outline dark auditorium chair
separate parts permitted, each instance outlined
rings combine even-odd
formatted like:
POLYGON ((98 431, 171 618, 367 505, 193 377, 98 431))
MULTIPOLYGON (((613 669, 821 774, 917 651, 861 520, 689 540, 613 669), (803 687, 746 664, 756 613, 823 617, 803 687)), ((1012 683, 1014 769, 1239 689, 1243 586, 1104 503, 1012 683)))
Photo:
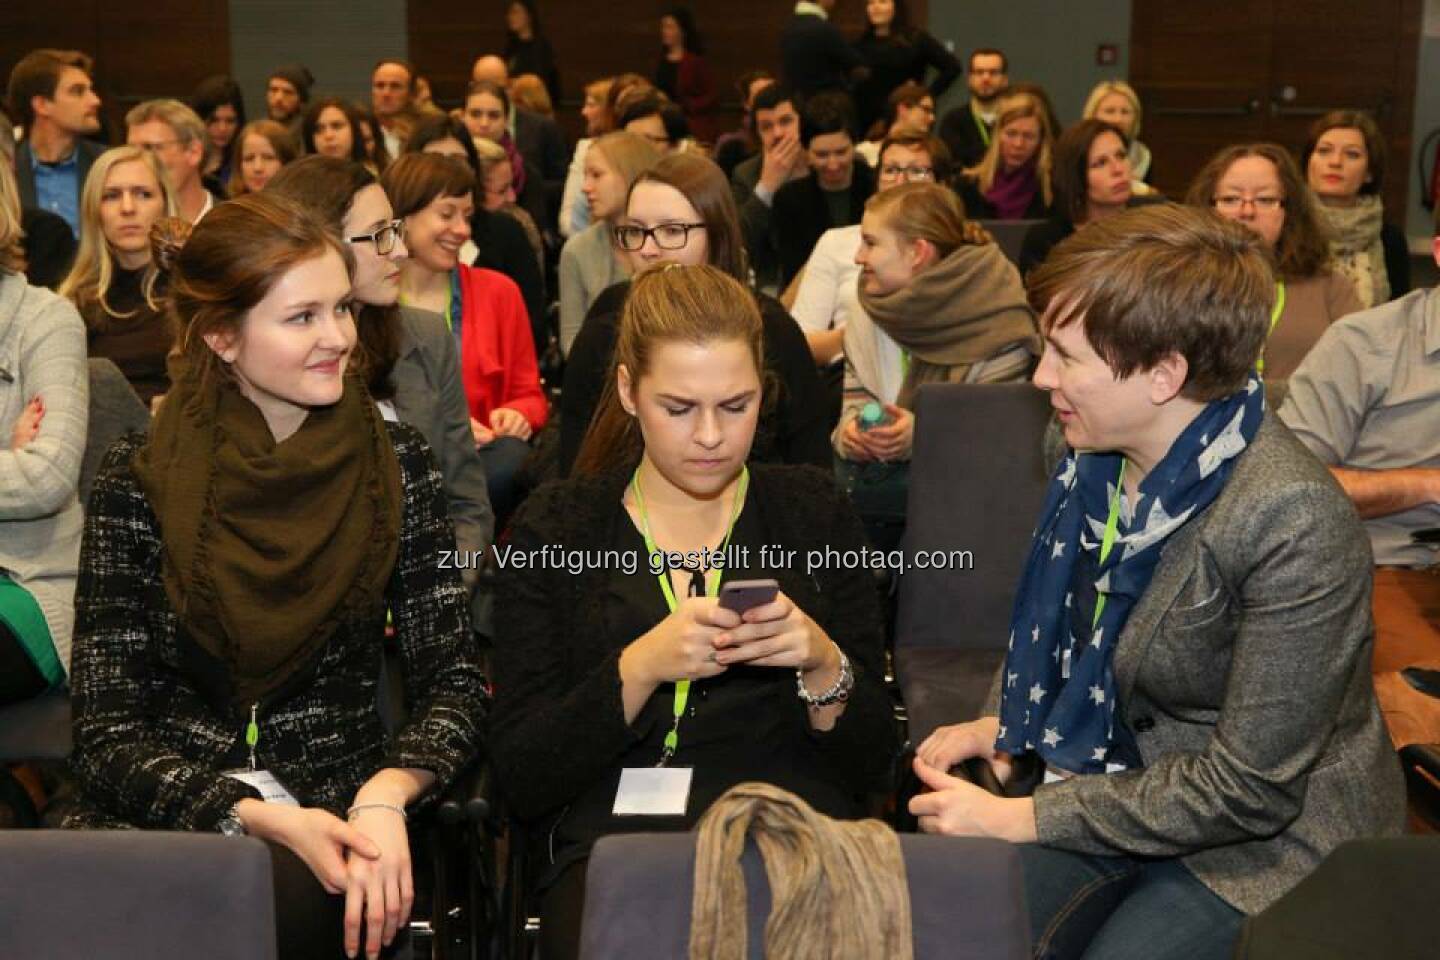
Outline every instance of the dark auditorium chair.
POLYGON ((977 222, 995 237, 996 242, 1011 263, 1018 265, 1020 252, 1025 235, 1032 227, 1046 221, 1031 219, 1025 220, 978 220, 977 222))
MULTIPOLYGON (((998 840, 903 834, 900 839, 910 893, 915 960, 1022 960, 1029 956, 1028 930, 1019 857, 1012 844, 998 840)), ((605 836, 595 846, 588 866, 580 959, 683 957, 687 955, 695 868, 695 835, 689 832, 605 836)), ((758 848, 750 841, 742 858, 748 906, 748 957, 763 957, 764 927, 770 911, 770 890, 758 848)))
POLYGON ((79 481, 78 495, 82 507, 87 505, 93 481, 106 452, 116 439, 131 432, 147 432, 150 420, 149 411, 116 365, 109 358, 91 357, 89 361, 89 422, 79 481))
POLYGON ((1350 841, 1335 849, 1313 873, 1273 904, 1247 920, 1235 949, 1234 960, 1432 960, 1440 953, 1433 915, 1440 889, 1440 836, 1410 836, 1350 841))
POLYGON ((910 741, 917 745, 938 726, 977 718, 992 678, 1005 656, 1014 589, 1026 555, 1050 474, 1042 452, 1042 438, 1051 413, 1046 395, 1027 384, 939 384, 922 386, 917 394, 905 550, 908 559, 921 552, 972 550, 974 569, 907 569, 899 581, 894 665, 908 713, 910 741))
POLYGON ((151 960, 162 957, 204 957, 208 960, 273 960, 276 956, 270 854, 261 840, 208 834, 125 831, 0 830, 0 954, 11 957, 104 958, 108 960, 151 960))

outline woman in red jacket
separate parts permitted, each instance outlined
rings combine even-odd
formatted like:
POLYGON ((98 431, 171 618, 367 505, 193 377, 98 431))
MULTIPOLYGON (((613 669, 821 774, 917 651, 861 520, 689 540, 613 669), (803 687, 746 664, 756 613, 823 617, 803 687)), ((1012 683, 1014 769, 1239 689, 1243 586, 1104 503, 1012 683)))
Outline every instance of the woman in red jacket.
POLYGON ((675 7, 666 11, 660 20, 662 51, 655 73, 655 85, 681 107, 694 139, 708 145, 713 144, 718 134, 716 111, 718 99, 704 54, 704 45, 691 12, 686 7, 675 7))
POLYGON ((406 305, 431 310, 443 316, 459 341, 463 382, 470 409, 472 431, 483 463, 492 504, 499 522, 515 505, 517 472, 528 454, 528 441, 545 424, 549 408, 542 389, 525 303, 516 284, 502 273, 460 263, 459 250, 470 237, 470 220, 474 210, 475 177, 469 167, 439 154, 405 154, 388 167, 381 181, 397 217, 404 219, 409 258, 402 265, 401 300, 406 305))

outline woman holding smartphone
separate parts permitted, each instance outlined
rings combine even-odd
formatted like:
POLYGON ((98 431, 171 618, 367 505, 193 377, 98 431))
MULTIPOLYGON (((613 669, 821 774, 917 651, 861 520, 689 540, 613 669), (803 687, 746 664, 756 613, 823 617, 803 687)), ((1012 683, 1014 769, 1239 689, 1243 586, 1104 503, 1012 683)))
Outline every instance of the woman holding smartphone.
POLYGON ((593 841, 608 833, 689 829, 718 795, 742 780, 764 781, 791 790, 828 815, 854 818, 864 813, 863 797, 885 778, 893 753, 893 723, 882 679, 882 632, 871 570, 807 562, 807 551, 864 549, 863 533, 854 512, 828 475, 814 468, 746 463, 764 399, 761 310, 738 281, 715 267, 668 264, 641 274, 626 300, 601 412, 585 441, 572 479, 544 486, 529 498, 512 522, 509 553, 545 556, 547 546, 616 560, 575 569, 502 563, 497 585, 496 708, 492 757, 515 814, 533 826, 543 899, 542 956, 567 958, 577 953, 586 861, 593 841), (720 606, 721 581, 776 579, 778 595, 740 615, 720 606), (725 550, 725 564, 651 573, 650 556, 725 550), (664 781, 665 805, 635 807, 630 772, 643 770, 664 781))

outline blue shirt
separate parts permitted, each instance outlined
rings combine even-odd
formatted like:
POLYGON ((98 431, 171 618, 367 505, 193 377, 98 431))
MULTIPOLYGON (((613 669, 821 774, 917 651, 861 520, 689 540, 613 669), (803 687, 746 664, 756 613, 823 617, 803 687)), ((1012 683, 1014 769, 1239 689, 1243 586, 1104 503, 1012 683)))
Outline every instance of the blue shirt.
POLYGON ((78 239, 80 231, 79 218, 78 145, 65 160, 55 163, 43 163, 30 153, 37 204, 39 208, 59 215, 65 220, 78 239))

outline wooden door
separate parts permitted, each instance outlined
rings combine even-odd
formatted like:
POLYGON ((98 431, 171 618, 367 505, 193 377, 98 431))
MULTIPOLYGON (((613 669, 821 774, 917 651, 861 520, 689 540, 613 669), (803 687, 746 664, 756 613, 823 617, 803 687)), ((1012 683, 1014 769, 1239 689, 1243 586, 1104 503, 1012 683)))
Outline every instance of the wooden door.
POLYGON ((1386 139, 1388 156, 1384 193, 1388 210, 1405 210, 1421 0, 1263 0, 1212 2, 1201 0, 1166 0, 1135 3, 1132 16, 1132 77, 1145 109, 1141 138, 1153 150, 1155 185, 1170 197, 1182 198, 1190 181, 1211 155, 1228 144, 1265 140, 1279 142, 1298 157, 1315 118, 1333 109, 1361 109, 1374 116, 1386 139))

